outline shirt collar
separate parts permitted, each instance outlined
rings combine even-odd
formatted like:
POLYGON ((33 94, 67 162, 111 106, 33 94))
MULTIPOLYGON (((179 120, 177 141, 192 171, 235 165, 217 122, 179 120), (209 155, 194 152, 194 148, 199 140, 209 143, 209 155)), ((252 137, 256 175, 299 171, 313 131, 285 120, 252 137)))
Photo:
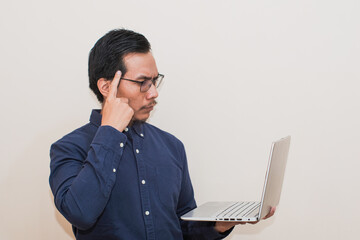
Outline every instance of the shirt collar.
POLYGON ((143 128, 144 124, 143 122, 135 121, 133 125, 132 126, 137 135, 140 135, 138 136, 142 137, 144 136, 143 133, 143 128))
MULTIPOLYGON (((89 120, 90 122, 91 123, 99 127, 101 124, 102 115, 100 114, 101 110, 99 109, 93 109, 89 120)), ((136 120, 132 126, 133 130, 134 128, 135 133, 141 137, 143 137, 143 127, 144 123, 136 120)))
POLYGON ((100 109, 93 109, 89 119, 90 123, 91 123, 99 127, 101 124, 102 115, 100 113, 100 109))

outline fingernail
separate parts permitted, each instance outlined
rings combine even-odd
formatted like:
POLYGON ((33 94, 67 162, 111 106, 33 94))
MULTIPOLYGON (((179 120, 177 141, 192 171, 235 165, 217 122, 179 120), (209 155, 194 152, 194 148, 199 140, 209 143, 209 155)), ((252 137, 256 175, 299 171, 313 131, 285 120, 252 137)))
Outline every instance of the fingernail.
POLYGON ((121 71, 119 70, 115 73, 118 75, 122 74, 121 73, 121 71))

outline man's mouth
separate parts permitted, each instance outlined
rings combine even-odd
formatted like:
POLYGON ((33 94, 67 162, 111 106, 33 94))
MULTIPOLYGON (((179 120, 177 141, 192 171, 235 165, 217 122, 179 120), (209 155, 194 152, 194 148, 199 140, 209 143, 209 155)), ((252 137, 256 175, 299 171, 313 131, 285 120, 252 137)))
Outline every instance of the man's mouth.
POLYGON ((157 103, 158 102, 154 101, 153 102, 147 105, 142 107, 142 109, 152 109, 157 103))

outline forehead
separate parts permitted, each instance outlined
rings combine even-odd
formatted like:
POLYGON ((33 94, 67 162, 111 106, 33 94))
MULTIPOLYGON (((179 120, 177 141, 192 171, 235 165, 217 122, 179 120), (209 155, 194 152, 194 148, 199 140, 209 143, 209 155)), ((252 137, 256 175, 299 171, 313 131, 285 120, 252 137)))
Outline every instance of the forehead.
POLYGON ((158 72, 155 60, 151 52, 147 52, 149 53, 131 53, 126 55, 123 59, 125 65, 127 70, 126 75, 128 77, 136 77, 140 75, 142 75, 152 77, 157 76, 158 72))

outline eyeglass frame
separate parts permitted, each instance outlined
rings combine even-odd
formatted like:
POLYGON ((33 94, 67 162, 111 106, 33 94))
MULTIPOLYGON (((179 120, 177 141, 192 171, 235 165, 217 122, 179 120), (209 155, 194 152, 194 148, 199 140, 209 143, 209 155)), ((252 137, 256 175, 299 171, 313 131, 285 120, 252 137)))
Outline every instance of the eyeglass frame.
POLYGON ((139 83, 140 85, 140 92, 146 92, 151 88, 151 84, 150 87, 145 91, 143 91, 141 90, 143 86, 145 86, 144 82, 151 81, 152 85, 153 85, 157 88, 159 87, 162 82, 162 81, 164 77, 164 75, 162 74, 158 74, 158 76, 154 78, 150 79, 147 79, 143 78, 146 80, 142 81, 139 81, 131 79, 129 79, 121 77, 120 79, 121 79, 132 82, 139 83), (154 80, 155 81, 159 81, 159 82, 156 87, 154 80))

